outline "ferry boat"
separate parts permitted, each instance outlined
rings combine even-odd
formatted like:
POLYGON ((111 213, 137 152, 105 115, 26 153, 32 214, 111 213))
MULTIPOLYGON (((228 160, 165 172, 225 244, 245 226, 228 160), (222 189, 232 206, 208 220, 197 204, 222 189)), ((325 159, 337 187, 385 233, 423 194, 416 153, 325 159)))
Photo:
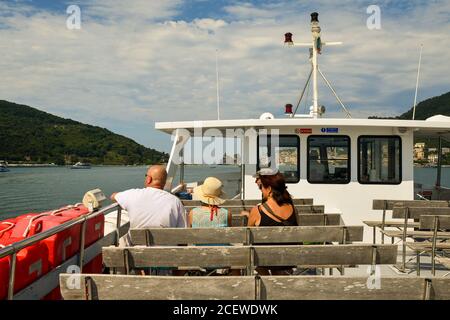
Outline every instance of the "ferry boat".
MULTIPOLYGON (((286 118, 275 118, 271 113, 264 113, 259 118, 250 119, 160 122, 155 124, 156 129, 175 136, 167 167, 168 177, 167 190, 177 194, 191 188, 195 182, 185 183, 184 176, 187 156, 195 138, 202 138, 206 130, 213 129, 223 136, 232 131, 240 149, 240 169, 236 180, 240 183, 235 194, 229 194, 230 198, 246 201, 260 201, 260 192, 252 176, 260 169, 266 167, 276 167, 285 175, 289 191, 295 199, 312 198, 315 203, 323 204, 328 212, 341 213, 347 225, 363 225, 363 220, 371 220, 372 204, 374 199, 415 200, 415 190, 413 172, 413 145, 415 137, 424 136, 450 140, 450 118, 438 115, 423 121, 411 120, 354 119, 319 68, 318 56, 327 46, 338 44, 333 42, 322 42, 317 13, 311 19, 313 39, 309 44, 297 44, 292 41, 292 33, 285 34, 285 44, 308 47, 310 51, 311 70, 307 83, 312 79, 313 99, 310 114, 300 115, 289 103, 285 108, 286 118), (319 103, 318 77, 322 76, 344 109, 347 118, 323 118, 325 110, 319 103)), ((59 290, 59 274, 64 273, 101 273, 101 248, 119 244, 121 237, 127 233, 129 226, 127 215, 116 203, 99 209, 106 196, 98 188, 87 193, 83 199, 83 203, 40 214, 31 214, 0 222, 0 237, 6 235, 12 240, 0 246, 0 299, 56 299, 61 297, 59 290)), ((372 243, 370 228, 364 227, 364 242, 372 243)), ((445 189, 438 184, 439 193, 432 196, 442 198, 447 197, 445 189)), ((88 168, 85 164, 79 163, 71 168, 88 168)), ((211 175, 216 175, 216 168, 211 168, 211 175)), ((439 165, 437 178, 439 183, 440 173, 439 165)), ((225 181, 227 177, 217 176, 225 181)))
POLYGON ((6 161, 0 161, 0 172, 7 172, 11 171, 9 169, 6 161))
POLYGON ((91 169, 91 165, 88 163, 79 162, 75 163, 72 167, 71 165, 71 169, 91 169))

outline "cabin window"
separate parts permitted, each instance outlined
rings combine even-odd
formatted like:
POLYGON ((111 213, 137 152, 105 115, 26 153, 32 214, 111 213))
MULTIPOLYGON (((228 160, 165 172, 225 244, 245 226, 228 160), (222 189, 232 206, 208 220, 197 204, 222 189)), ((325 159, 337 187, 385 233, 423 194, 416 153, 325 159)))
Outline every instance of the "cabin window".
POLYGON ((272 161, 274 161, 276 166, 284 176, 287 183, 297 183, 300 179, 300 160, 299 156, 300 144, 300 138, 296 135, 279 135, 278 143, 276 142, 275 137, 272 140, 272 136, 268 135, 269 136, 258 136, 258 152, 257 156, 258 160, 257 166, 257 170, 264 168, 271 167, 272 161))
POLYGON ((400 184, 402 179, 401 174, 401 138, 397 136, 361 136, 358 140, 358 164, 359 168, 358 173, 358 179, 361 184, 400 184))
POLYGON ((308 136, 308 143, 307 177, 309 183, 338 184, 346 184, 350 182, 350 138, 347 136, 325 136, 308 136))

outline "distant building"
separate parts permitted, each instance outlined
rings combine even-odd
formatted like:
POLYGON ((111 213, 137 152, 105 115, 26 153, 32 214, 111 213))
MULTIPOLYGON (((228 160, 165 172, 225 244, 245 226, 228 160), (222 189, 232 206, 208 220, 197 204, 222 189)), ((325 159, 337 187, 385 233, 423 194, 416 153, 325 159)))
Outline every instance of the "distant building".
POLYGON ((424 160, 425 158, 425 143, 416 143, 414 146, 414 160, 424 160))
POLYGON ((429 163, 437 163, 438 159, 438 154, 436 153, 430 153, 427 158, 428 158, 429 163))
POLYGON ((442 154, 444 155, 450 153, 450 148, 442 148, 442 154))

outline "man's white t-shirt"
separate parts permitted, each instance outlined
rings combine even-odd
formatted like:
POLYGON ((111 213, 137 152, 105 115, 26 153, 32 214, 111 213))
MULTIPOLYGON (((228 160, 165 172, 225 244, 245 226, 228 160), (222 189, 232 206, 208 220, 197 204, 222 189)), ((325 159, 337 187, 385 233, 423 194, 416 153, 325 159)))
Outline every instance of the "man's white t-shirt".
POLYGON ((132 189, 117 193, 115 199, 122 208, 128 212, 130 223, 130 228, 166 227, 186 227, 186 218, 184 206, 181 201, 177 197, 166 191, 150 187, 140 189, 132 189))

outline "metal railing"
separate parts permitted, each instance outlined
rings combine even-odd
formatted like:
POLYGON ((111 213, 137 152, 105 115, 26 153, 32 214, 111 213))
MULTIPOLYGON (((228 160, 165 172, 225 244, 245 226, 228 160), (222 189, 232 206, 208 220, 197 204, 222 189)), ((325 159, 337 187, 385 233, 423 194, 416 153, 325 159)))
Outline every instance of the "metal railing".
POLYGON ((104 215, 111 212, 113 209, 117 209, 118 213, 117 212, 116 233, 117 233, 116 240, 116 246, 118 246, 120 237, 121 215, 121 207, 116 203, 109 205, 102 209, 80 217, 30 237, 7 246, 0 250, 0 259, 11 255, 10 264, 7 300, 12 300, 14 295, 14 286, 16 267, 17 253, 21 250, 37 243, 45 239, 79 224, 82 224, 80 231, 80 242, 79 263, 80 273, 82 273, 84 263, 85 243, 85 237, 87 221, 101 215, 104 215))

